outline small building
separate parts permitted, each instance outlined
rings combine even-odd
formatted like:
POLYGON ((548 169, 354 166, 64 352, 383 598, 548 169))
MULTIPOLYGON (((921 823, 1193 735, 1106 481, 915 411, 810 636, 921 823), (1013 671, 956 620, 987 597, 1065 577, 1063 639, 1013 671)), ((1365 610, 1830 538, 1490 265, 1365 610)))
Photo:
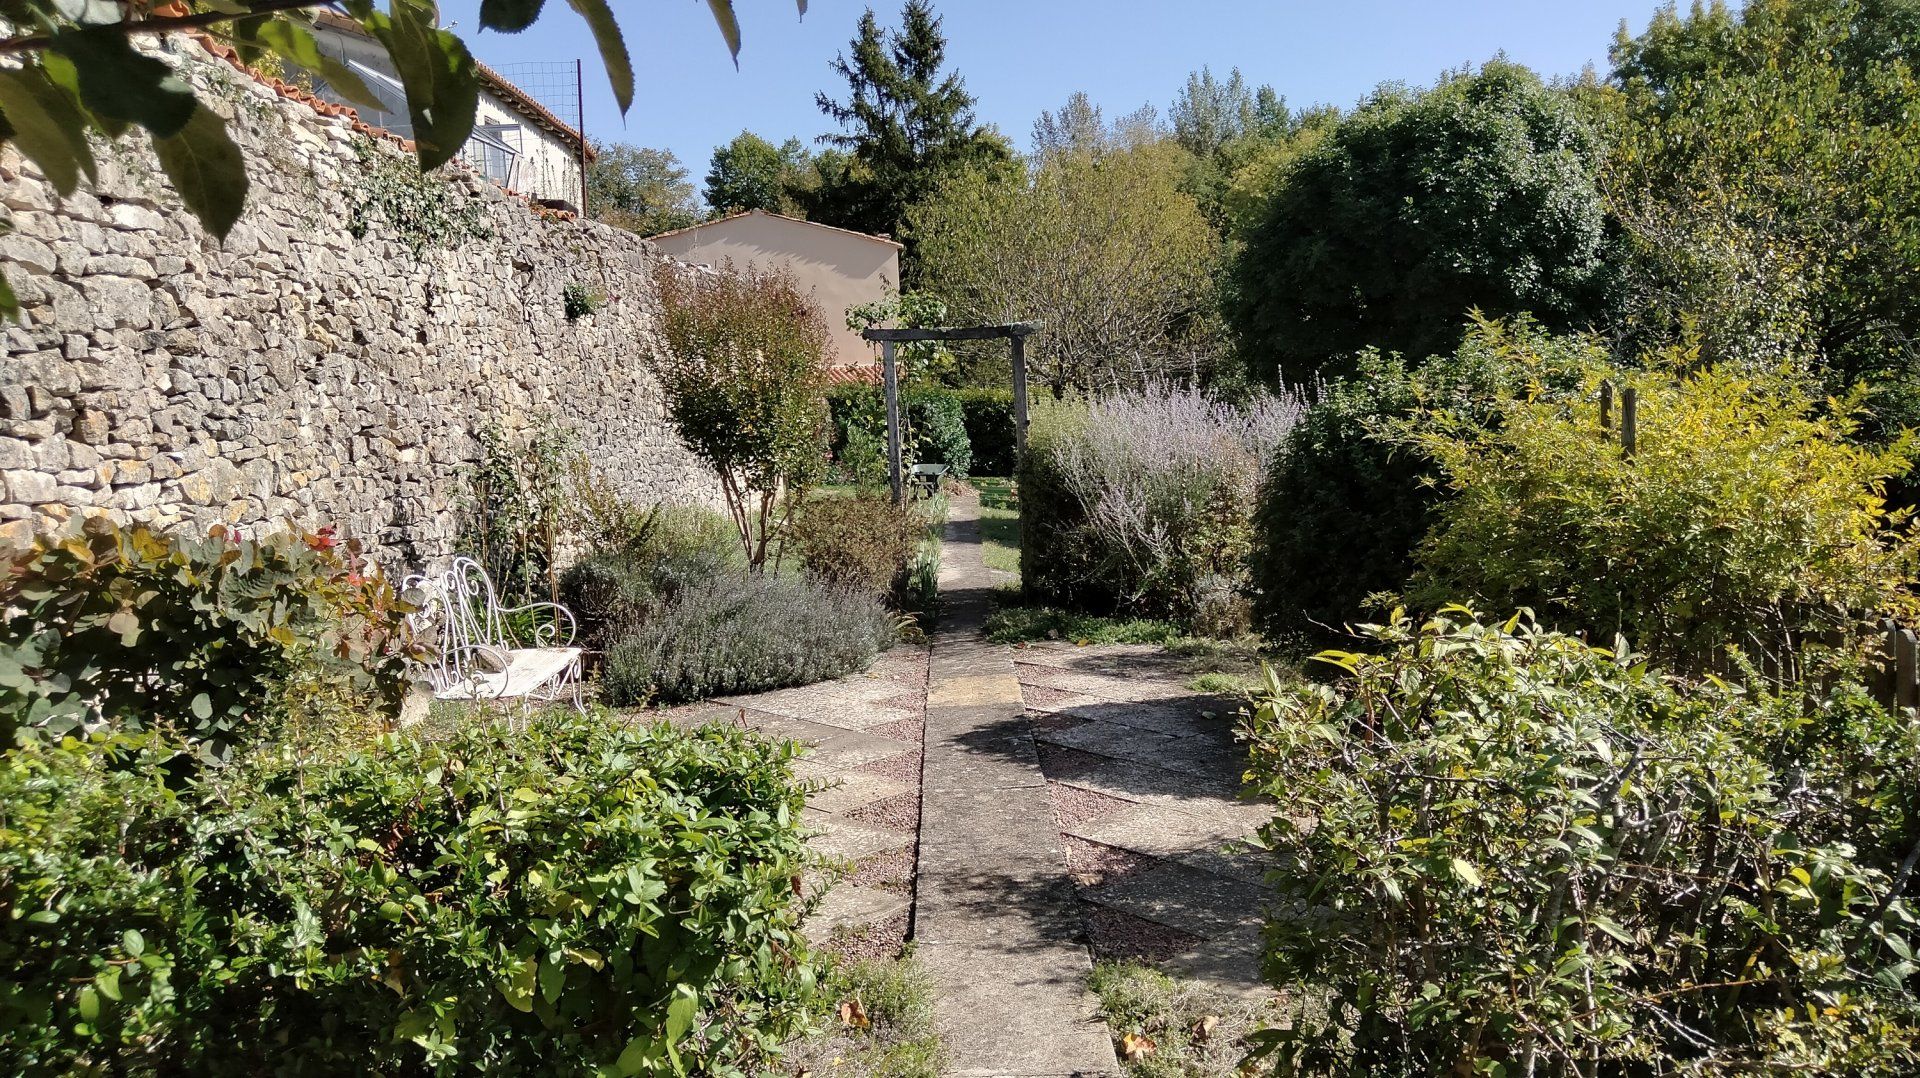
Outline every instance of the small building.
POLYGON ((650 237, 664 252, 684 262, 716 267, 726 263, 784 268, 793 274, 802 290, 810 290, 831 335, 832 365, 843 370, 831 372, 842 381, 848 370, 860 371, 860 381, 874 368, 873 347, 844 322, 848 307, 884 300, 898 284, 901 245, 890 238, 860 233, 755 209, 650 237))
MULTIPOLYGON (((579 208, 583 199, 584 164, 593 157, 580 131, 562 121, 533 97, 484 64, 476 62, 481 87, 475 126, 460 158, 494 182, 536 199, 579 208)), ((413 137, 404 88, 383 45, 366 34, 356 21, 323 9, 316 14, 313 32, 321 50, 346 64, 388 108, 377 112, 347 100, 316 77, 313 93, 327 100, 354 107, 364 122, 407 139, 413 137)))

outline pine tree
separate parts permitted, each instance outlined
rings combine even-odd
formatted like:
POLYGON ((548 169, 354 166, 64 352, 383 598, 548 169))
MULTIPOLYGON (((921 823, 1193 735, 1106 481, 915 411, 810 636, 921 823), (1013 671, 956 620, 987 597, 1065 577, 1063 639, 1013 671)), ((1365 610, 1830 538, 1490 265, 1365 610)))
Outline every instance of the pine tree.
POLYGON ((943 177, 971 166, 990 166, 1011 160, 1010 150, 1001 135, 976 123, 975 102, 957 73, 943 72, 947 44, 938 18, 926 0, 907 0, 899 30, 882 30, 871 8, 864 13, 850 50, 834 60, 832 70, 846 80, 850 92, 844 103, 823 91, 815 97, 820 110, 844 129, 821 140, 847 153, 846 167, 829 176, 823 168, 821 187, 808 198, 809 217, 825 223, 875 234, 898 234, 907 208, 929 194, 943 177))

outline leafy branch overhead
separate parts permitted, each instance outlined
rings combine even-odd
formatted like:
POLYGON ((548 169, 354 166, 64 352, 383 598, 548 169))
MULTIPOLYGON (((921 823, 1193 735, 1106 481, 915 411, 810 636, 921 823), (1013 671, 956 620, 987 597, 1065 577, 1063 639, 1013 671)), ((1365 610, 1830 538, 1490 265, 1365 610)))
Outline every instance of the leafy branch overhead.
MULTIPOLYGON (((323 53, 309 27, 318 8, 340 9, 385 47, 406 94, 420 168, 430 171, 455 157, 472 132, 478 100, 477 64, 461 39, 441 26, 434 0, 389 0, 384 11, 368 0, 269 0, 207 0, 191 13, 178 1, 145 11, 110 0, 0 0, 0 54, 19 61, 18 68, 0 69, 0 146, 11 142, 40 169, 61 196, 73 194, 82 178, 98 181, 89 133, 117 140, 131 127, 143 128, 154 140, 161 164, 185 204, 211 233, 224 239, 244 207, 249 187, 244 158, 222 118, 212 111, 165 60, 135 47, 134 38, 193 30, 230 44, 248 64, 270 57, 319 78, 356 105, 383 107, 365 83, 340 61, 323 53)), ((587 22, 623 114, 634 100, 634 78, 628 50, 608 0, 568 0, 568 5, 587 22)), ((545 0, 483 0, 480 28, 517 33, 540 19, 545 0)), ((709 5, 736 64, 742 37, 730 0, 709 0, 709 5)), ((0 316, 17 314, 11 291, 0 285, 0 316)), ((807 0, 796 0, 804 16, 807 0)))

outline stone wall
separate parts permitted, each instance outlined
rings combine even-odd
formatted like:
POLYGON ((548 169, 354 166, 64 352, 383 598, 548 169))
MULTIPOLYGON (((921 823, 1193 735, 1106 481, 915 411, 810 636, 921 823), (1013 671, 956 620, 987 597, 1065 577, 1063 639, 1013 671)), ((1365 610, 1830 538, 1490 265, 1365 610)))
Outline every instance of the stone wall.
POLYGON ((425 180, 409 177, 407 154, 390 139, 367 134, 350 115, 324 115, 181 39, 166 47, 170 57, 228 122, 247 158, 252 189, 244 215, 223 244, 210 238, 174 196, 141 134, 97 146, 100 182, 63 201, 11 147, 0 152, 0 207, 13 231, 0 237, 0 260, 25 309, 25 324, 5 327, 6 358, 0 379, 0 541, 92 509, 159 524, 332 525, 367 542, 390 566, 418 566, 454 551, 464 472, 478 457, 477 431, 488 422, 524 432, 548 415, 576 432, 597 471, 631 499, 712 501, 718 484, 671 432, 650 366, 658 304, 651 276, 665 260, 649 243, 620 230, 539 210, 456 166, 425 180), (439 224, 395 224, 376 202, 398 200, 442 214, 439 224), (570 321, 563 296, 571 285, 603 300, 595 312, 570 321))

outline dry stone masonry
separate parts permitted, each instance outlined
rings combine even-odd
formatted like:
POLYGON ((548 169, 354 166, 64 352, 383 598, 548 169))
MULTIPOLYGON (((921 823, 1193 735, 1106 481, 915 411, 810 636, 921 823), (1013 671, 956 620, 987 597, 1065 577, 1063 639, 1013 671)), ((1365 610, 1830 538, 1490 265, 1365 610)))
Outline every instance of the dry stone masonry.
POLYGON ((200 527, 218 521, 249 529, 329 523, 366 540, 384 562, 416 566, 453 552, 464 470, 477 460, 483 424, 525 429, 549 416, 575 431, 598 471, 627 496, 647 501, 713 499, 716 481, 672 434, 650 366, 658 308, 651 276, 664 259, 650 244, 624 231, 543 211, 463 170, 419 179, 401 146, 355 131, 351 117, 321 115, 183 41, 167 45, 171 60, 224 117, 246 155, 252 189, 244 216, 222 244, 181 207, 140 134, 97 146, 100 182, 62 201, 12 147, 0 152, 0 260, 25 309, 25 325, 6 325, 0 403, 0 543, 80 513, 106 510, 126 519, 200 527), (594 312, 568 319, 568 289, 600 300, 594 312))

